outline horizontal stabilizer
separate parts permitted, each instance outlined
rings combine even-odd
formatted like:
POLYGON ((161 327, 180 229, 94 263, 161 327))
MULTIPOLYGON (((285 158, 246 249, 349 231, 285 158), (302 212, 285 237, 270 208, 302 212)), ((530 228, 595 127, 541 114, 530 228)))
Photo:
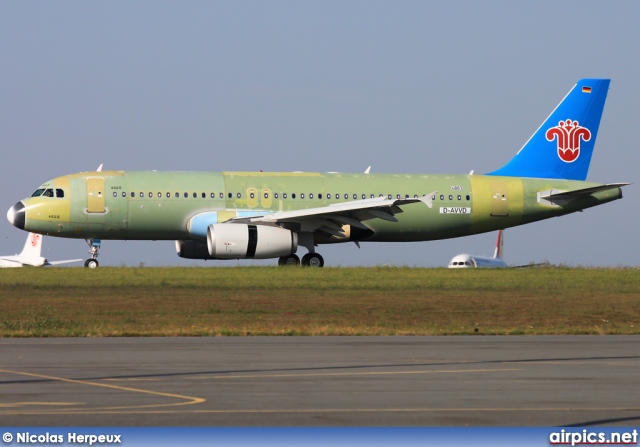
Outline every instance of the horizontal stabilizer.
POLYGON ((593 187, 570 191, 557 191, 551 190, 540 193, 540 199, 552 201, 568 201, 591 195, 593 193, 606 190, 619 188, 631 184, 629 183, 615 183, 611 184, 607 184, 593 187))

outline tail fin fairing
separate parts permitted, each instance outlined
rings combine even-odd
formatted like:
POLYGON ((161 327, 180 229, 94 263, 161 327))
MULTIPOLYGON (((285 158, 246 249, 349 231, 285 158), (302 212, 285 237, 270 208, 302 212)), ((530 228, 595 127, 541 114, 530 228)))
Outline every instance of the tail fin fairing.
POLYGON ((38 258, 41 256, 42 246, 42 235, 34 233, 29 233, 27 238, 23 249, 19 256, 27 258, 38 258))
POLYGON ((503 235, 504 231, 499 229, 497 239, 496 246, 493 258, 502 260, 503 258, 503 235))
POLYGON ((610 79, 581 79, 571 90, 516 155, 516 156, 503 167, 486 175, 578 180, 585 181, 587 175, 610 82, 610 79))

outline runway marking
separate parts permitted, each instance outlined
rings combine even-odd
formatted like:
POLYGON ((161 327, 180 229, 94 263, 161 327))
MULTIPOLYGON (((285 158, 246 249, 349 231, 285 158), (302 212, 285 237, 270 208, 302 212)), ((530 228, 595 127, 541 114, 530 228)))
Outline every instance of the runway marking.
MULTIPOLYGON (((107 388, 121 391, 125 391, 139 393, 185 400, 187 402, 180 402, 169 404, 156 404, 128 406, 111 407, 88 409, 89 410, 110 410, 125 409, 144 408, 165 407, 191 405, 205 402, 207 400, 203 398, 161 392, 141 389, 83 380, 71 379, 27 372, 10 370, 0 369, 0 373, 13 374, 44 379, 61 382, 107 388)), ((61 409, 57 413, 67 413, 67 410, 61 409)))
POLYGON ((68 402, 15 402, 13 403, 0 403, 0 408, 10 408, 30 406, 68 406, 81 405, 84 403, 68 402))
POLYGON ((106 378, 105 381, 121 381, 125 382, 140 381, 157 381, 160 379, 154 378, 106 378))
POLYGON ((351 376, 364 376, 387 375, 407 375, 426 374, 449 373, 467 373, 490 372, 506 372, 521 371, 524 369, 513 369, 479 369, 471 370, 467 369, 463 370, 427 370, 413 371, 365 372, 322 373, 298 374, 264 374, 242 375, 217 375, 192 377, 191 380, 212 379, 233 379, 258 378, 300 377, 298 378, 311 377, 351 376))

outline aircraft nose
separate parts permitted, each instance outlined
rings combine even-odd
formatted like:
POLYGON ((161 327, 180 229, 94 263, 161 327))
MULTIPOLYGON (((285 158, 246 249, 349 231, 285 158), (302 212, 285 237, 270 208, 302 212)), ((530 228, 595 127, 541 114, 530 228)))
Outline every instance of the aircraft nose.
POLYGON ((20 229, 24 230, 25 226, 25 218, 26 214, 25 210, 26 210, 25 206, 22 202, 18 202, 12 207, 8 210, 7 214, 7 218, 11 224, 20 229))

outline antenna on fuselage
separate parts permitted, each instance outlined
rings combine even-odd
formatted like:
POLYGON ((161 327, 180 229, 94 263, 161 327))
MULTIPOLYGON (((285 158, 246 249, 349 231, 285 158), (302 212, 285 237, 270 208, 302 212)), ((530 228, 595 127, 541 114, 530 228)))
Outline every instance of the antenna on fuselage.
POLYGON ((103 164, 100 164, 96 171, 97 172, 103 171, 102 170, 103 164))

